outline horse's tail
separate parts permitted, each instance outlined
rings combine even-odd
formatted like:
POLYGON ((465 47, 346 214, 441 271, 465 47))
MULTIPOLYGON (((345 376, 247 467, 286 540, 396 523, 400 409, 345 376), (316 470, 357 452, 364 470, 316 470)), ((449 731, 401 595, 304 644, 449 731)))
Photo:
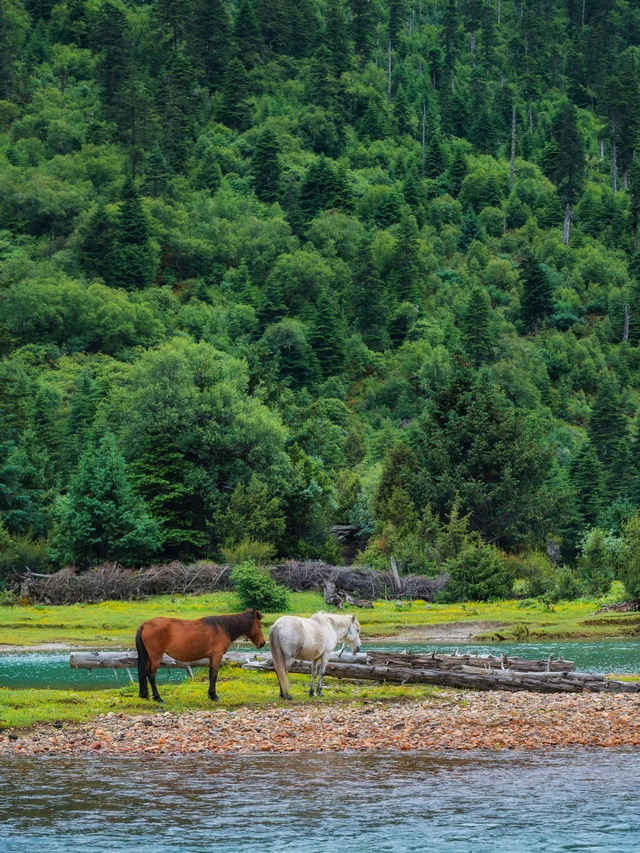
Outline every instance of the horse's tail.
POLYGON ((136 632, 135 641, 138 657, 138 671, 139 693, 140 698, 148 698, 147 676, 149 669, 149 655, 142 639, 142 631, 144 626, 142 624, 136 632))
POLYGON ((290 685, 287 674, 284 654, 281 645, 279 635, 279 626, 274 625, 270 632, 270 642, 272 661, 277 674, 282 698, 290 698, 290 685))

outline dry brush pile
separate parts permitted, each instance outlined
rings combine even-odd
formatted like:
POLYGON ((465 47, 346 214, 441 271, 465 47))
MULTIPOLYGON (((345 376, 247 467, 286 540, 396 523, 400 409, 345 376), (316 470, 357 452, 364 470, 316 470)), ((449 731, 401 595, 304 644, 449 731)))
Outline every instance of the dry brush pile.
MULTIPOLYGON (((50 575, 38 575, 28 572, 20 579, 19 591, 22 598, 34 603, 58 604, 91 603, 106 600, 132 600, 160 594, 198 594, 232 589, 228 566, 202 560, 189 564, 177 561, 153 566, 141 570, 131 570, 110 562, 83 572, 68 567, 50 575)), ((338 590, 366 599, 403 596, 431 601, 445 584, 448 576, 442 575, 435 578, 419 575, 408 575, 400 578, 400 588, 391 573, 381 572, 348 566, 333 566, 320 561, 302 561, 288 560, 271 568, 271 574, 277 582, 294 591, 322 590, 325 581, 331 580, 338 590)))

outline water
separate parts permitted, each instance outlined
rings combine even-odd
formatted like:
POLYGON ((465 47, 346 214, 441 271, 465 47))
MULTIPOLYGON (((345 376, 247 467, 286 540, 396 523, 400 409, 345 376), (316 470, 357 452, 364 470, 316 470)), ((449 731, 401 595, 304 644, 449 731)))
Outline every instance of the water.
POLYGON ((640 751, 584 750, 537 753, 409 753, 277 755, 145 759, 41 757, 0 758, 0 850, 4 853, 74 853, 81 850, 173 853, 282 851, 344 853, 436 850, 457 853, 485 850, 513 853, 532 851, 630 851, 640 849, 640 751))
MULTIPOLYGON (((579 671, 614 673, 640 673, 640 642, 636 640, 583 641, 482 644, 464 644, 450 645, 438 644, 384 645, 373 642, 365 643, 364 649, 383 649, 396 650, 406 648, 411 651, 422 652, 435 650, 442 652, 466 651, 483 654, 506 654, 529 658, 547 658, 550 653, 574 661, 579 671)), ((79 690, 86 689, 113 688, 130 682, 126 670, 117 670, 118 681, 111 670, 72 670, 69 665, 69 652, 12 652, 0 654, 0 686, 17 688, 30 687, 44 687, 79 690)), ((188 677, 186 671, 161 669, 158 676, 159 683, 178 682, 188 677)), ((136 679, 136 672, 132 670, 132 677, 136 679)))

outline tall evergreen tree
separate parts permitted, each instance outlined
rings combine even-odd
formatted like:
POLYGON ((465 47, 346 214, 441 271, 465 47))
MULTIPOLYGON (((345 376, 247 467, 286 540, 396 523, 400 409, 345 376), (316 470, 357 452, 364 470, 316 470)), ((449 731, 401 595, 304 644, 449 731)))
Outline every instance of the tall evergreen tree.
POLYGON ((576 107, 566 99, 560 106, 553 119, 551 128, 552 142, 548 147, 545 158, 545 167, 548 175, 556 185, 565 213, 563 242, 568 245, 570 234, 570 226, 573 216, 573 208, 577 201, 583 186, 585 170, 585 156, 584 143, 578 127, 576 107))
POLYGON ((344 360, 345 353, 344 344, 344 332, 334 300, 328 291, 323 291, 317 301, 315 316, 310 336, 310 342, 318 360, 323 377, 337 375, 341 370, 344 360))
POLYGON ((250 119, 251 111, 247 98, 249 92, 246 69, 243 64, 238 58, 234 58, 228 65, 224 75, 218 119, 232 129, 241 131, 247 129, 250 119))
POLYGON ((631 450, 626 418, 623 412, 620 396, 613 380, 607 377, 600 385, 592 408, 588 431, 590 440, 602 464, 605 474, 605 481, 610 497, 628 494, 631 483, 631 450))
POLYGON ((276 201, 278 197, 278 183, 280 178, 279 145, 275 136, 269 128, 265 128, 257 139, 252 158, 252 170, 254 177, 254 190, 260 200, 269 203, 276 201))
POLYGON ((464 348, 472 364, 477 367, 488 360, 491 352, 491 305, 488 293, 484 288, 477 286, 472 289, 467 302, 462 320, 462 337, 464 348))
POLYGON ((52 548, 52 557, 61 564, 73 563, 84 566, 104 560, 112 560, 129 564, 140 564, 160 547, 158 526, 149 514, 142 500, 133 492, 124 459, 117 449, 113 435, 107 433, 100 441, 89 447, 82 457, 65 498, 61 499, 58 509, 58 520, 52 548))
POLYGON ((539 322, 551 313, 553 306, 553 289, 545 272, 531 252, 525 254, 520 263, 520 277, 523 285, 521 300, 521 306, 522 318, 527 328, 533 330, 534 335, 537 334, 539 322))

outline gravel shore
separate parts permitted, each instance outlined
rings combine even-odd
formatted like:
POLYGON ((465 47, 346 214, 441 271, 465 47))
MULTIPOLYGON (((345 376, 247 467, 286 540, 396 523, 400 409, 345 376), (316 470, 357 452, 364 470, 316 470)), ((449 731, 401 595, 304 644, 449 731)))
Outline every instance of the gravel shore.
POLYGON ((65 724, 60 728, 44 725, 28 732, 3 733, 0 737, 0 754, 73 754, 97 751, 114 755, 149 754, 288 752, 438 749, 538 749, 576 745, 594 747, 640 746, 640 697, 636 695, 571 694, 561 695, 492 692, 442 692, 436 700, 329 704, 256 707, 246 707, 235 710, 216 709, 178 714, 167 712, 133 716, 111 713, 84 724, 65 724))

